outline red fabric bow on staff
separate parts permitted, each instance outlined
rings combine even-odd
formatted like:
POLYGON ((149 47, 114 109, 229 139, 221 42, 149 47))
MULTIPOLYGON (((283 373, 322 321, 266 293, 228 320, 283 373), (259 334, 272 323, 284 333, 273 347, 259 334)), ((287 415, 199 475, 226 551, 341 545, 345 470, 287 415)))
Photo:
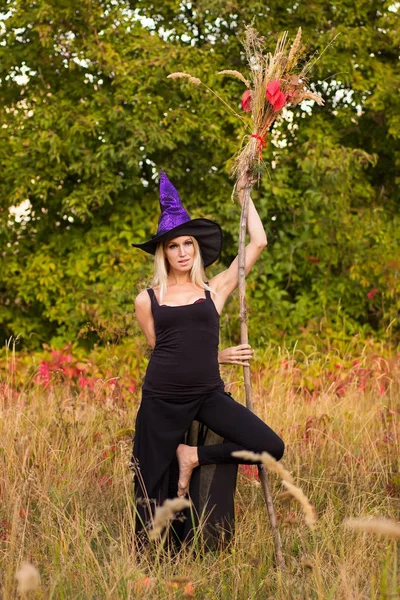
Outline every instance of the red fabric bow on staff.
POLYGON ((262 158, 262 155, 263 149, 267 147, 267 143, 266 138, 259 134, 252 134, 252 136, 250 137, 257 139, 258 141, 259 159, 261 162, 262 158))

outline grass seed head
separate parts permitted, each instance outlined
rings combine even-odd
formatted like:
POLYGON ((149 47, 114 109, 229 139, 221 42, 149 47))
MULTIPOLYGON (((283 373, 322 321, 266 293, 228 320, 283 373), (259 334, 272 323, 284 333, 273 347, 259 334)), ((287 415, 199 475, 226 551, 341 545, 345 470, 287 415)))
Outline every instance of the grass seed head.
POLYGON ((167 78, 173 79, 184 78, 188 79, 190 83, 192 83, 195 85, 199 85, 202 83, 200 79, 191 75, 191 74, 186 73, 182 72, 175 72, 168 75, 167 78))
POLYGON ((305 518, 305 522, 311 529, 315 529, 316 519, 315 511, 307 497, 301 489, 293 484, 287 481, 283 481, 283 484, 291 494, 299 503, 302 507, 305 518))
POLYGON ((186 499, 182 498, 166 499, 164 503, 156 508, 153 523, 153 527, 149 534, 150 539, 155 539, 160 536, 163 530, 167 525, 169 521, 173 519, 176 513, 181 511, 191 506, 191 503, 186 499))
POLYGON ((302 96, 303 96, 303 99, 307 99, 315 101, 318 105, 323 105, 324 103, 324 99, 318 94, 310 91, 306 91, 302 96))
POLYGON ((379 535, 395 539, 400 539, 400 523, 396 521, 384 518, 349 518, 344 521, 344 525, 349 528, 365 532, 379 535))
POLYGON ((299 28, 296 37, 291 47, 288 57, 288 67, 289 69, 292 65, 292 64, 296 62, 296 58, 297 56, 301 51, 301 40, 302 30, 300 26, 299 28))
POLYGON ((279 462, 267 452, 263 452, 261 455, 261 460, 264 466, 270 471, 275 473, 280 476, 283 481, 287 481, 294 484, 294 480, 292 476, 283 466, 280 462, 279 462))
POLYGON ((280 476, 283 481, 294 482, 293 478, 289 472, 284 468, 282 464, 275 460, 269 453, 265 452, 260 454, 250 451, 245 450, 243 451, 237 451, 232 453, 232 456, 246 460, 254 462, 260 462, 270 471, 275 473, 280 476))
POLYGON ((225 70, 218 72, 218 75, 230 75, 237 78, 243 82, 246 86, 247 88, 251 88, 251 84, 239 71, 233 70, 225 70))
POLYGON ((18 583, 17 587, 17 591, 20 595, 24 595, 29 592, 33 592, 37 590, 40 586, 40 575, 37 569, 32 564, 28 562, 23 562, 20 567, 16 573, 15 577, 18 583))

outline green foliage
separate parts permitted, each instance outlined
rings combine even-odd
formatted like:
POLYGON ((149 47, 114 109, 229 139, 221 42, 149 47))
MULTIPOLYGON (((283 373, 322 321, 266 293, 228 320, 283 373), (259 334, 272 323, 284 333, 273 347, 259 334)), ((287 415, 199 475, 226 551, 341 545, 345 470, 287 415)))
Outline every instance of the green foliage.
MULTIPOLYGON (((292 36, 301 24, 310 53, 318 54, 338 34, 310 74, 326 101, 325 107, 301 106, 274 128, 265 155, 269 169, 254 197, 269 235, 269 245, 249 279, 251 332, 260 344, 267 340, 294 339, 310 331, 324 336, 381 335, 396 335, 400 298, 398 243, 400 236, 398 184, 400 119, 397 6, 382 1, 263 3, 253 0, 243 5, 204 0, 196 4, 167 0, 158 6, 146 1, 57 2, 12 0, 2 3, 0 21, 1 126, 0 131, 0 244, 3 259, 0 268, 0 337, 20 335, 24 347, 37 348, 46 341, 61 346, 67 341, 90 347, 94 342, 120 339, 137 332, 132 317, 133 297, 150 279, 151 259, 130 246, 131 241, 148 239, 156 230, 158 211, 156 172, 162 166, 174 181, 191 215, 217 219, 224 225, 225 247, 221 263, 210 270, 210 274, 228 265, 236 253, 239 208, 230 201, 229 160, 237 150, 242 136, 241 126, 215 98, 183 80, 167 80, 167 73, 183 70, 201 78, 236 108, 243 90, 241 82, 215 75, 220 69, 246 69, 240 40, 245 24, 255 19, 254 25, 274 43, 277 34, 287 28, 292 36), (8 210, 29 200, 29 218, 18 220, 8 210)), ((232 299, 224 322, 225 333, 237 339, 237 301, 232 299)))

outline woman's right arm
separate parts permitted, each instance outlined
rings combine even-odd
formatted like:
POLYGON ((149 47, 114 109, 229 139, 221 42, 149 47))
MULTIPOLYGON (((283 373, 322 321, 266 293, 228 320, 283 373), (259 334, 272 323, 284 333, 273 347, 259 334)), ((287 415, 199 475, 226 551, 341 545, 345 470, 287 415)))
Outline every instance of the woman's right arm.
POLYGON ((154 348, 156 339, 155 333, 154 322, 151 309, 151 303, 150 298, 148 293, 145 289, 136 297, 135 302, 135 311, 136 315, 139 325, 145 336, 148 343, 152 349, 154 348))

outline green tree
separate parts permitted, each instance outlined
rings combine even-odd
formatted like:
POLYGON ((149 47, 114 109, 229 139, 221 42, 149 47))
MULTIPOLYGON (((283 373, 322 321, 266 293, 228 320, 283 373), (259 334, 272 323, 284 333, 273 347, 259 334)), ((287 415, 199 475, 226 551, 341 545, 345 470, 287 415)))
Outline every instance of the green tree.
MULTIPOLYGON (((397 7, 385 1, 263 3, 251 1, 244 6, 234 1, 164 2, 158 6, 146 1, 12 1, 2 3, 0 36, 1 119, 0 240, 2 255, 0 293, 0 330, 3 338, 20 334, 24 345, 34 348, 45 342, 91 344, 110 335, 117 339, 131 331, 132 297, 149 276, 152 261, 129 246, 131 241, 148 238, 156 230, 157 210, 156 170, 162 166, 176 184, 191 215, 219 219, 226 233, 221 267, 234 257, 237 240, 238 207, 230 202, 229 158, 236 152, 242 133, 240 124, 208 93, 184 82, 166 80, 168 72, 184 70, 202 78, 237 108, 243 90, 240 82, 215 75, 219 69, 245 69, 240 40, 245 24, 255 18, 255 25, 274 45, 277 33, 287 28, 292 35, 301 24, 310 53, 320 53, 339 34, 316 64, 311 76, 326 101, 325 107, 300 106, 277 124, 264 155, 270 172, 254 195, 269 234, 269 247, 249 280, 253 326, 261 320, 260 343, 268 338, 297 337, 303 330, 332 335, 360 331, 381 334, 396 317, 399 307, 399 261, 396 240, 400 239, 398 177, 400 120, 397 7), (29 200, 29 218, 18 221, 8 210, 29 200)), ((235 301, 230 303, 230 314, 236 315, 235 301)), ((227 314, 227 325, 236 322, 227 314)))

